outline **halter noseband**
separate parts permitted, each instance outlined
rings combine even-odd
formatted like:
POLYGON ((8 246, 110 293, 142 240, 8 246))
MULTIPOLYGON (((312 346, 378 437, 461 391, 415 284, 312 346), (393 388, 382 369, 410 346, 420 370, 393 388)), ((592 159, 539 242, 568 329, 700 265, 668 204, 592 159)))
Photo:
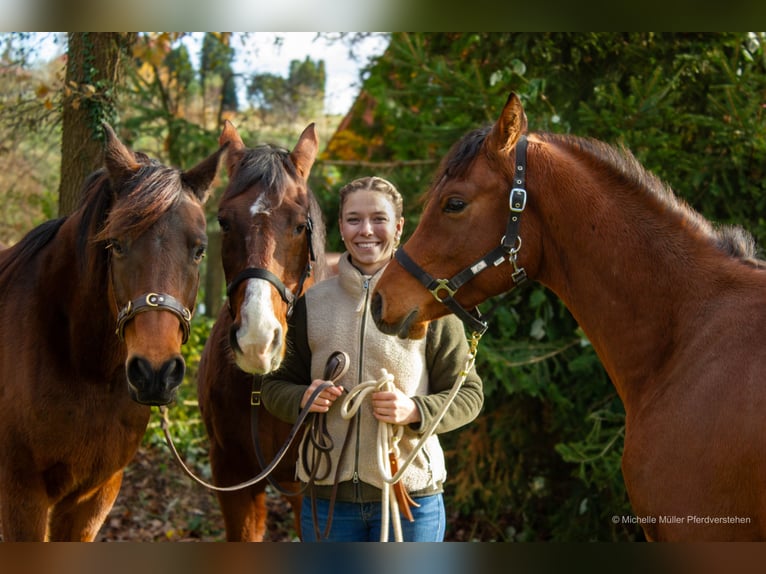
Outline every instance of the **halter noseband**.
POLYGON ((312 265, 316 260, 312 239, 313 227, 313 221, 309 215, 306 222, 306 234, 309 253, 309 258, 300 278, 297 289, 294 294, 287 288, 279 277, 267 269, 255 267, 249 267, 241 271, 227 286, 227 296, 229 300, 236 289, 241 283, 249 279, 254 278, 266 280, 274 286, 284 302, 287 304, 287 317, 289 318, 292 314, 296 298, 302 293, 305 281, 311 276, 312 265))
POLYGON ((515 170, 513 185, 509 195, 509 208, 510 212, 505 234, 501 240, 500 245, 472 264, 449 279, 437 279, 426 272, 400 247, 394 255, 402 267, 421 282, 437 301, 445 305, 465 323, 472 331, 481 335, 488 329, 488 323, 482 319, 478 308, 468 311, 457 302, 454 297, 460 287, 491 266, 498 266, 507 259, 514 269, 512 279, 517 286, 526 280, 526 271, 517 265, 517 255, 521 247, 521 239, 519 235, 520 217, 526 206, 527 194, 525 187, 527 138, 523 134, 516 145, 515 170))
POLYGON ((183 343, 187 342, 191 328, 190 324, 192 316, 191 311, 175 298, 167 293, 148 293, 128 302, 119 312, 117 320, 116 334, 122 342, 124 339, 124 331, 126 323, 137 315, 144 312, 151 311, 168 311, 173 313, 179 318, 181 327, 183 334, 183 343))

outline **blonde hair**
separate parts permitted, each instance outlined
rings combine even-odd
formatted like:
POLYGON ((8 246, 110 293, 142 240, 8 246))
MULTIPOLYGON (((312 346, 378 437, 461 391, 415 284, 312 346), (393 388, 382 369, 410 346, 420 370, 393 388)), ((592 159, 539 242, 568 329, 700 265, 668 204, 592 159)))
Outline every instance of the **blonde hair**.
POLYGON ((395 215, 397 219, 401 218, 403 213, 403 200, 401 195, 394 185, 386 179, 375 176, 369 176, 353 180, 344 186, 339 193, 340 197, 339 214, 342 218, 343 207, 348 196, 352 193, 358 191, 372 191, 384 194, 389 198, 394 208, 395 215))

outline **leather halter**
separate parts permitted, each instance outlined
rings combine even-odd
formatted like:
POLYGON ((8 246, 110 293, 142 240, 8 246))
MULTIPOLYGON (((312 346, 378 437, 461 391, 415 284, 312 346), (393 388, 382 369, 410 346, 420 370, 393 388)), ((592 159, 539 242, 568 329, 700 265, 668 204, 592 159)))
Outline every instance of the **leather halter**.
POLYGON ((461 306, 454 297, 460 287, 491 266, 498 266, 507 259, 514 269, 512 279, 517 286, 526 280, 526 271, 517 265, 517 255, 521 247, 521 239, 519 235, 520 217, 526 206, 527 194, 525 187, 527 138, 523 134, 519 139, 516 146, 514 180, 509 196, 509 217, 505 233, 499 245, 481 258, 449 279, 437 279, 426 272, 400 247, 394 255, 399 263, 425 286, 438 302, 443 303, 473 331, 481 335, 487 330, 488 325, 477 308, 470 311, 461 306))
POLYGON ((126 323, 137 315, 144 312, 151 311, 168 311, 174 314, 179 318, 181 327, 183 334, 183 343, 187 342, 191 328, 190 324, 192 316, 191 311, 175 298, 168 294, 150 292, 130 301, 119 311, 117 322, 116 333, 120 340, 124 341, 124 331, 126 323))
MULTIPOLYGON (((302 293, 305 281, 311 276, 312 265, 316 260, 312 239, 313 227, 313 221, 309 215, 306 222, 306 234, 309 253, 309 258, 300 278, 297 289, 294 293, 287 288, 279 277, 267 269, 255 267, 249 267, 241 271, 227 286, 227 296, 230 302, 232 295, 238 286, 246 280, 254 278, 266 280, 274 286, 284 302, 287 304, 287 317, 289 318, 292 314, 296 298, 302 293)), ((229 302, 230 310, 233 313, 229 302)))

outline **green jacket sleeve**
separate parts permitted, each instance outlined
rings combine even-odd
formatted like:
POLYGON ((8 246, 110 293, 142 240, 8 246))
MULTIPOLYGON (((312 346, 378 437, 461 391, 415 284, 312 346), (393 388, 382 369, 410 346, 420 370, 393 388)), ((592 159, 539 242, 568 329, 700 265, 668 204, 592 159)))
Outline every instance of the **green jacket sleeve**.
MULTIPOLYGON (((452 388, 465 368, 469 347, 462 322, 452 314, 429 323, 427 338, 426 358, 429 375, 429 395, 412 397, 420 410, 422 419, 421 424, 412 430, 421 432, 426 430, 446 402, 452 388)), ((436 428, 437 434, 454 430, 471 422, 478 416, 483 405, 483 385, 473 365, 453 402, 436 428)))
POLYGON ((307 338, 306 318, 307 316, 305 298, 301 297, 297 301, 291 318, 288 325, 286 354, 280 368, 264 376, 262 386, 262 400, 266 409, 279 419, 292 424, 297 420, 300 410, 300 403, 305 392, 311 381, 311 353, 307 338))

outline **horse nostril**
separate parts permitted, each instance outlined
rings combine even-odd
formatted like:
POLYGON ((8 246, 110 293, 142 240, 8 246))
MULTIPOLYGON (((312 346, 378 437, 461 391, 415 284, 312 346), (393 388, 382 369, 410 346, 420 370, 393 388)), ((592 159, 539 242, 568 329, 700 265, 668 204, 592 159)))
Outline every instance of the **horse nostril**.
POLYGON ((180 355, 165 361, 156 371, 148 360, 140 356, 135 356, 129 359, 125 369, 129 385, 128 386, 131 397, 138 403, 152 405, 161 405, 170 403, 173 398, 175 389, 182 383, 185 373, 185 364, 183 359, 180 355))
POLYGON ((128 379, 131 385, 139 388, 144 387, 147 383, 153 379, 153 370, 147 360, 137 355, 129 360, 126 371, 128 379))
POLYGON ((165 384, 166 388, 170 390, 174 389, 182 383, 185 372, 185 364, 182 357, 178 356, 165 362, 160 369, 159 374, 160 381, 165 384))
POLYGON ((241 347, 240 347, 237 335, 240 327, 239 324, 233 324, 229 331, 229 344, 231 349, 236 353, 241 353, 242 351, 241 347))

